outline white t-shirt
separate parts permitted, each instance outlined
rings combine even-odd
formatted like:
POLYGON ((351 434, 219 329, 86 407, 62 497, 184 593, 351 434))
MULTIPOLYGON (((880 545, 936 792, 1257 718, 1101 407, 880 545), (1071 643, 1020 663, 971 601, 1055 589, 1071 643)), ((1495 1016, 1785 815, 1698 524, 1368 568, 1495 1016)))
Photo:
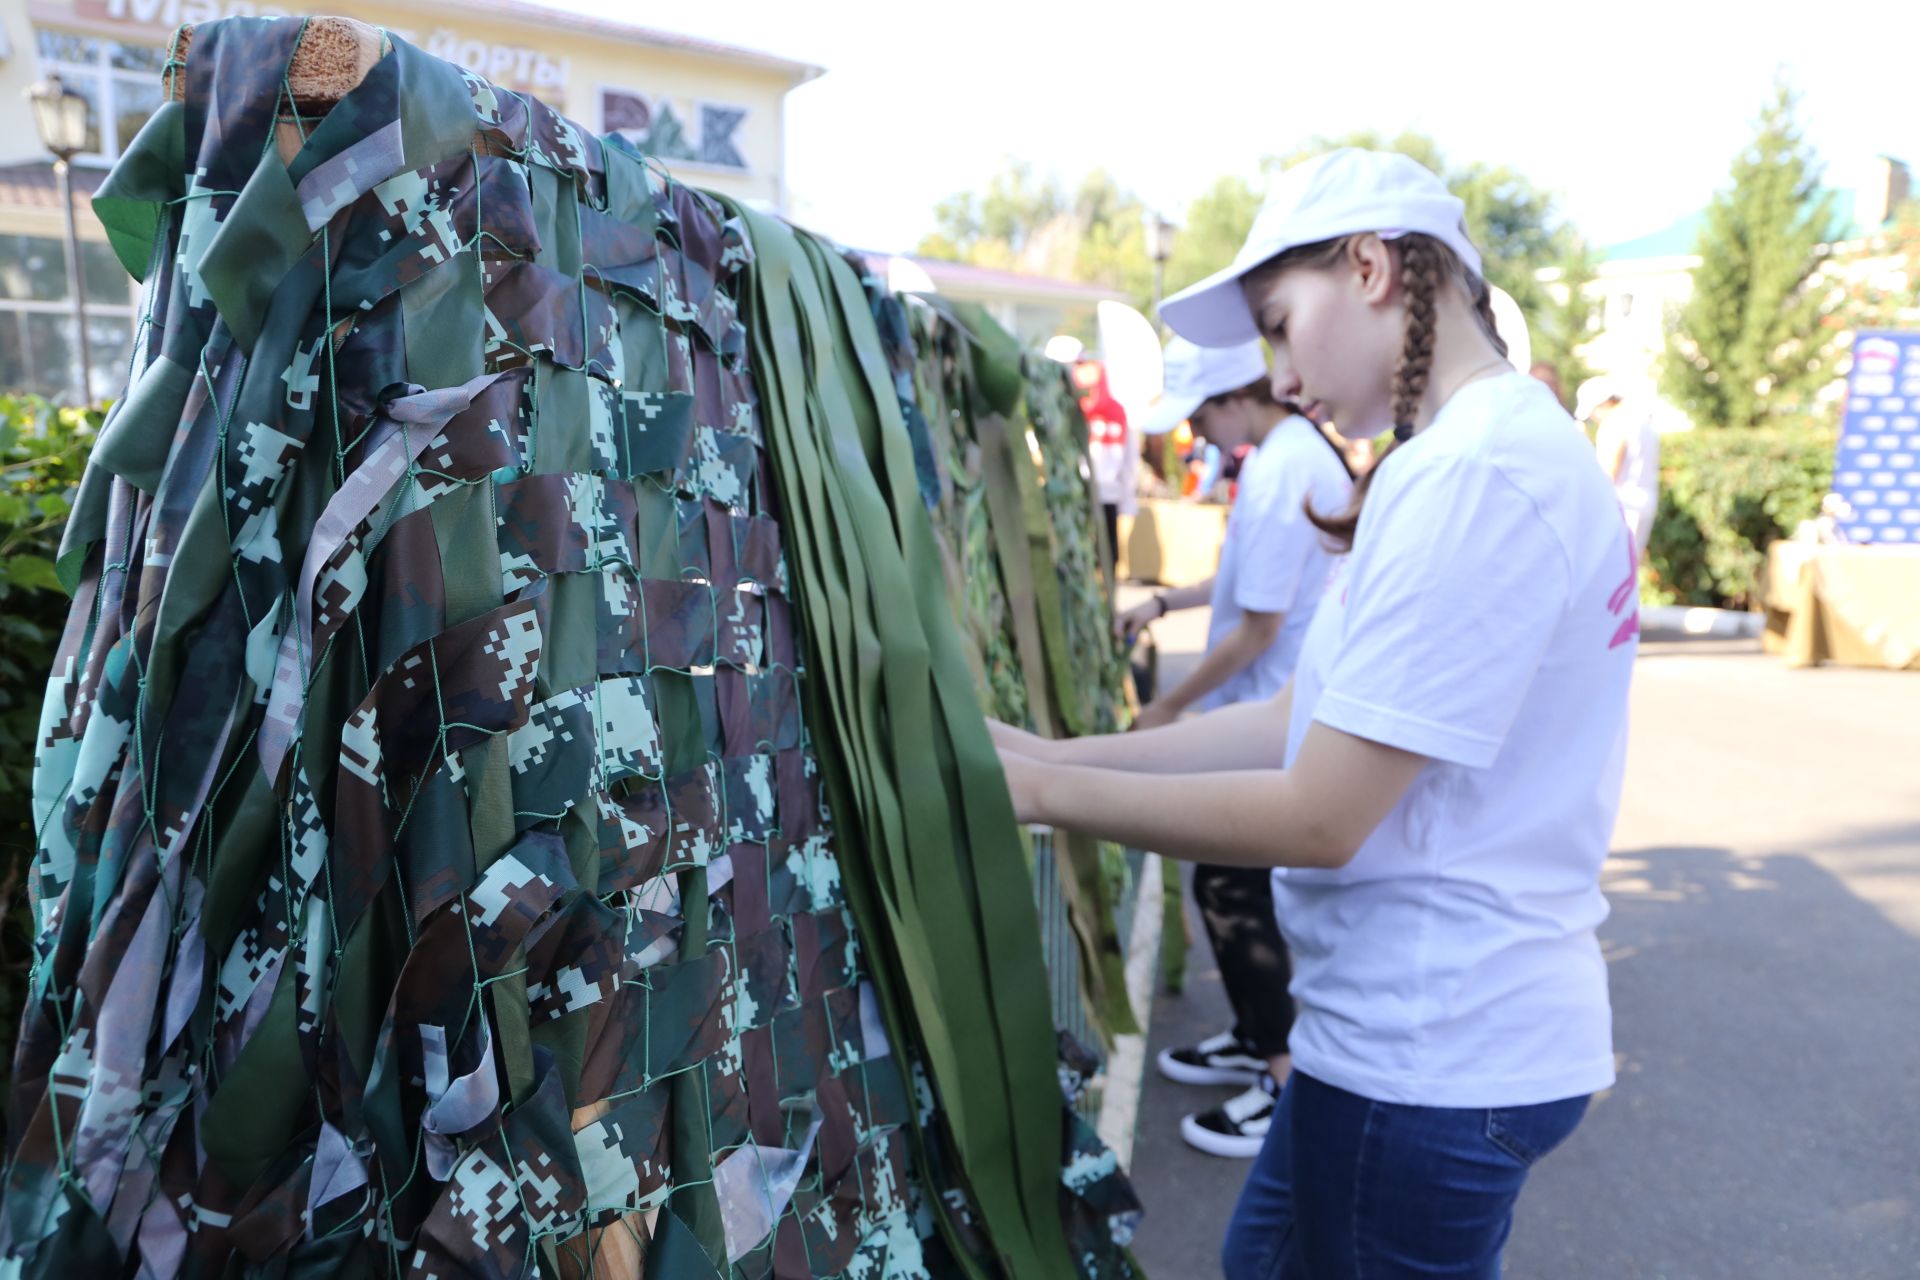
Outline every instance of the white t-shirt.
POLYGON ((1138 433, 1122 422, 1099 420, 1091 423, 1090 455, 1098 498, 1102 504, 1117 506, 1119 514, 1132 515, 1137 513, 1138 466, 1140 450, 1138 433))
POLYGON ((1609 912, 1597 883, 1616 819, 1624 770, 1628 687, 1638 643, 1634 553, 1615 498, 1572 421, 1540 383, 1516 373, 1469 384, 1383 466, 1365 504, 1354 551, 1336 571, 1307 641, 1294 692, 1288 764, 1315 722, 1432 758, 1433 762, 1342 870, 1282 869, 1274 877, 1277 918, 1294 956, 1293 1062, 1311 1076, 1374 1100, 1441 1107, 1523 1106, 1592 1093, 1615 1080, 1606 971, 1594 930, 1609 912))
POLYGON ((1316 511, 1331 514, 1345 509, 1351 499, 1351 482, 1334 451, 1312 422, 1295 414, 1277 424, 1242 466, 1215 579, 1207 647, 1210 652, 1239 625, 1246 611, 1280 613, 1286 616, 1272 644, 1251 664, 1197 703, 1201 710, 1277 696, 1292 675, 1334 559, 1319 531, 1304 516, 1303 505, 1311 499, 1316 511))
POLYGON ((1620 476, 1612 480, 1619 502, 1634 533, 1636 547, 1645 551, 1658 503, 1660 442, 1650 414, 1623 405, 1606 417, 1596 432, 1596 454, 1604 462, 1611 459, 1616 450, 1624 450, 1620 476))

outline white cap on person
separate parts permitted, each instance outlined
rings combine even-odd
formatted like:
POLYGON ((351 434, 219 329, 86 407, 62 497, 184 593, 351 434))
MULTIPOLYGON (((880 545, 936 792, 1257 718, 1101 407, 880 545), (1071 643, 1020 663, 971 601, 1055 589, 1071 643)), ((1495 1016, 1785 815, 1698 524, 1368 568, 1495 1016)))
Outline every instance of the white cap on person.
POLYGON ((1070 335, 1060 334, 1050 338, 1043 348, 1043 354, 1049 359, 1061 364, 1071 364, 1080 360, 1085 352, 1085 345, 1081 340, 1070 335))
POLYGON ((1581 383, 1577 389, 1574 415, 1575 421, 1585 421, 1604 404, 1621 397, 1621 391, 1617 380, 1607 375, 1598 375, 1581 383))
POLYGON ((1609 402, 1617 401, 1636 406, 1651 413, 1657 399, 1657 392, 1651 380, 1629 376, 1601 374, 1582 382, 1577 390, 1574 417, 1576 421, 1586 421, 1598 410, 1609 402))
POLYGON ((1258 340, 1227 347, 1201 347, 1176 336, 1168 342, 1164 354, 1164 391, 1150 408, 1140 429, 1147 435, 1165 434, 1187 419, 1210 397, 1236 391, 1269 376, 1265 357, 1258 340))
POLYGON ((1388 239, 1416 231, 1446 244, 1476 276, 1482 272, 1482 260, 1464 230, 1464 204, 1429 170, 1405 155, 1344 147, 1290 167, 1275 180, 1238 255, 1228 268, 1162 302, 1159 315, 1179 336, 1203 347, 1224 347, 1255 340, 1260 336, 1240 285, 1241 278, 1282 252, 1348 235, 1372 231, 1388 239))

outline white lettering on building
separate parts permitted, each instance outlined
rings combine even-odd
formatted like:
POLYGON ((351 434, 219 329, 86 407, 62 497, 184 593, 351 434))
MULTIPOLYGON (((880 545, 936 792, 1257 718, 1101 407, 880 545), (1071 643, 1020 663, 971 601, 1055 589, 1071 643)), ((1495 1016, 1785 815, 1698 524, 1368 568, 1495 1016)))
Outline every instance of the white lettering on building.
MULTIPOLYGON (((450 28, 435 28, 422 39, 413 30, 388 26, 392 35, 419 47, 432 56, 451 62, 508 88, 530 91, 554 103, 562 97, 571 71, 570 58, 555 58, 534 48, 467 38, 450 28)), ((95 0, 92 5, 82 0, 75 6, 84 13, 88 8, 112 21, 169 31, 180 25, 205 23, 224 17, 286 17, 292 12, 287 6, 250 0, 95 0)))

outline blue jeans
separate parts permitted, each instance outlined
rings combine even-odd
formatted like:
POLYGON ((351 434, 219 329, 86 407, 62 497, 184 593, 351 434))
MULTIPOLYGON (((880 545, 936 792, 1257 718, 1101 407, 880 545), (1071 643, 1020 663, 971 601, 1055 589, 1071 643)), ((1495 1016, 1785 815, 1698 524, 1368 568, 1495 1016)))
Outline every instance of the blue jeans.
POLYGON ((1573 1133, 1587 1109, 1587 1097, 1513 1108, 1473 1109, 1436 1108, 1377 1102, 1322 1083, 1295 1070, 1285 1087, 1268 1133, 1231 1219, 1221 1257, 1227 1280, 1397 1280, 1401 1277, 1497 1280, 1517 1198, 1532 1165, 1573 1133))

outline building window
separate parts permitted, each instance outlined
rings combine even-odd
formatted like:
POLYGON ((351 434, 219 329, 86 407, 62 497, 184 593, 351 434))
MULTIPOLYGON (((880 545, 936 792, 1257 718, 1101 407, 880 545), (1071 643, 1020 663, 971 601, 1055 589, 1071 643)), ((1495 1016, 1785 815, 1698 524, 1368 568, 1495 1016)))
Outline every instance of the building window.
POLYGON ((1618 295, 1618 313, 1619 319, 1624 320, 1631 318, 1634 308, 1635 298, 1631 292, 1618 295))
POLYGON ((91 124, 87 149, 76 160, 106 165, 117 158, 163 101, 162 71, 167 57, 162 49, 58 31, 41 30, 36 33, 42 73, 57 73, 66 86, 89 99, 91 124))
MULTIPOLYGON (((78 379, 79 361, 72 305, 67 286, 65 244, 61 238, 15 234, 0 235, 0 388, 37 393, 53 398, 70 398, 78 379)), ((82 241, 81 258, 90 350, 91 392, 95 399, 113 399, 124 392, 131 355, 135 306, 128 276, 108 244, 82 241)))

